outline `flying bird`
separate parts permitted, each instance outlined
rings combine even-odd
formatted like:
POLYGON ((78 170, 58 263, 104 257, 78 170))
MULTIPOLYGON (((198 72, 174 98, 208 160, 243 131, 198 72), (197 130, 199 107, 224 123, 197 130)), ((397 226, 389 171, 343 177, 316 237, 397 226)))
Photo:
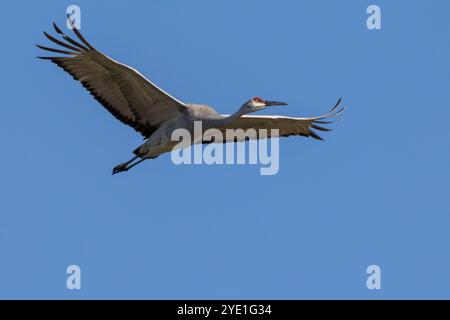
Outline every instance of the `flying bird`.
MULTIPOLYGON (((67 35, 53 22, 53 26, 60 39, 44 32, 45 37, 60 47, 54 48, 38 45, 40 49, 61 55, 38 57, 55 63, 83 85, 97 101, 105 107, 112 115, 123 123, 130 126, 144 137, 145 142, 133 151, 134 157, 130 160, 120 164, 113 169, 113 174, 126 171, 147 159, 154 159, 163 153, 170 152, 178 142, 171 139, 172 132, 181 128, 194 132, 194 121, 201 121, 203 130, 215 128, 225 133, 227 129, 255 129, 253 135, 239 136, 227 141, 228 137, 224 135, 225 139, 221 143, 233 142, 277 136, 298 136, 311 137, 318 140, 323 140, 314 130, 323 131, 331 130, 321 125, 333 123, 328 119, 335 119, 345 108, 340 108, 341 98, 329 112, 321 116, 306 118, 297 118, 281 116, 262 116, 246 115, 273 106, 282 106, 288 103, 262 99, 258 97, 254 97, 248 100, 232 115, 221 115, 208 105, 190 104, 182 102, 161 89, 136 70, 110 58, 93 47, 82 35, 69 18, 75 38, 67 35), (267 129, 267 135, 259 136, 260 129, 267 129)), ((191 143, 211 143, 210 141, 200 140, 191 143)))

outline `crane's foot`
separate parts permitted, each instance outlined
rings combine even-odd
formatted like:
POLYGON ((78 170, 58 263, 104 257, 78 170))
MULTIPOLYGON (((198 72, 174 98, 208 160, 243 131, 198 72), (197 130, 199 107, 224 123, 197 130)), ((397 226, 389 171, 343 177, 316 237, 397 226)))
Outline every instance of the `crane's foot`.
POLYGON ((128 171, 132 168, 146 160, 146 158, 141 158, 140 160, 136 161, 139 157, 137 156, 124 163, 122 163, 115 167, 112 174, 114 175, 121 172, 128 171))
POLYGON ((128 163, 122 163, 120 164, 113 169, 113 171, 112 175, 114 175, 121 172, 127 171, 129 170, 128 163))

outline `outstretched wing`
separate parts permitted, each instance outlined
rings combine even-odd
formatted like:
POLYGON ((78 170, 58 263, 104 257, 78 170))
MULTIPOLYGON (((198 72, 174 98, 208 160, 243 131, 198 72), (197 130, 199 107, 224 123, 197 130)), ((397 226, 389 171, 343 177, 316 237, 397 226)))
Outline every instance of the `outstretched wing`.
MULTIPOLYGON (((280 116, 243 116, 235 120, 229 125, 225 127, 219 128, 224 134, 224 142, 242 141, 273 137, 279 136, 284 137, 296 135, 314 138, 318 140, 324 140, 314 131, 331 131, 331 129, 321 126, 323 125, 334 123, 326 119, 333 120, 345 110, 345 108, 339 108, 342 101, 340 98, 336 105, 326 114, 321 116, 309 118, 296 118, 280 116), (242 129, 242 132, 235 131, 236 135, 227 137, 226 129, 234 129, 232 130, 242 129), (270 131, 273 129, 278 129, 278 133, 270 131), (268 134, 265 137, 264 133, 268 134)), ((206 144, 210 139, 206 137, 206 144)))
POLYGON ((113 60, 100 52, 87 42, 77 29, 73 26, 73 31, 79 40, 73 39, 65 34, 53 23, 54 29, 65 41, 59 40, 45 32, 45 36, 54 43, 60 46, 58 49, 37 45, 40 49, 65 55, 61 57, 39 57, 53 62, 70 74, 74 79, 79 81, 91 94, 101 104, 120 121, 130 126, 147 138, 164 122, 180 116, 185 110, 185 104, 165 92, 147 79, 135 69, 113 60))

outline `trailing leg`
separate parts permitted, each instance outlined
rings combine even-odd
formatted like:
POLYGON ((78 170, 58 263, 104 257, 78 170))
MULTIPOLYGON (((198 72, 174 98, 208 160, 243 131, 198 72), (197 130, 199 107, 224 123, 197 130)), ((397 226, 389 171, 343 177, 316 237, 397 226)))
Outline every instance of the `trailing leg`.
POLYGON ((113 173, 112 174, 114 175, 121 172, 127 171, 133 167, 137 164, 143 161, 145 159, 142 159, 136 163, 132 165, 130 165, 140 157, 136 156, 124 163, 122 163, 118 165, 113 169, 113 173))

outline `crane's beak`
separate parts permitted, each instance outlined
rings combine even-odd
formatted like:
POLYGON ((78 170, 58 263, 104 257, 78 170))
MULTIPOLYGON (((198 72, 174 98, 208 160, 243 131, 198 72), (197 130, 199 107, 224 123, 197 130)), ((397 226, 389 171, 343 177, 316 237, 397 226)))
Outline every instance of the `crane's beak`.
POLYGON ((285 102, 282 102, 274 101, 265 100, 265 106, 284 106, 289 105, 285 102))

